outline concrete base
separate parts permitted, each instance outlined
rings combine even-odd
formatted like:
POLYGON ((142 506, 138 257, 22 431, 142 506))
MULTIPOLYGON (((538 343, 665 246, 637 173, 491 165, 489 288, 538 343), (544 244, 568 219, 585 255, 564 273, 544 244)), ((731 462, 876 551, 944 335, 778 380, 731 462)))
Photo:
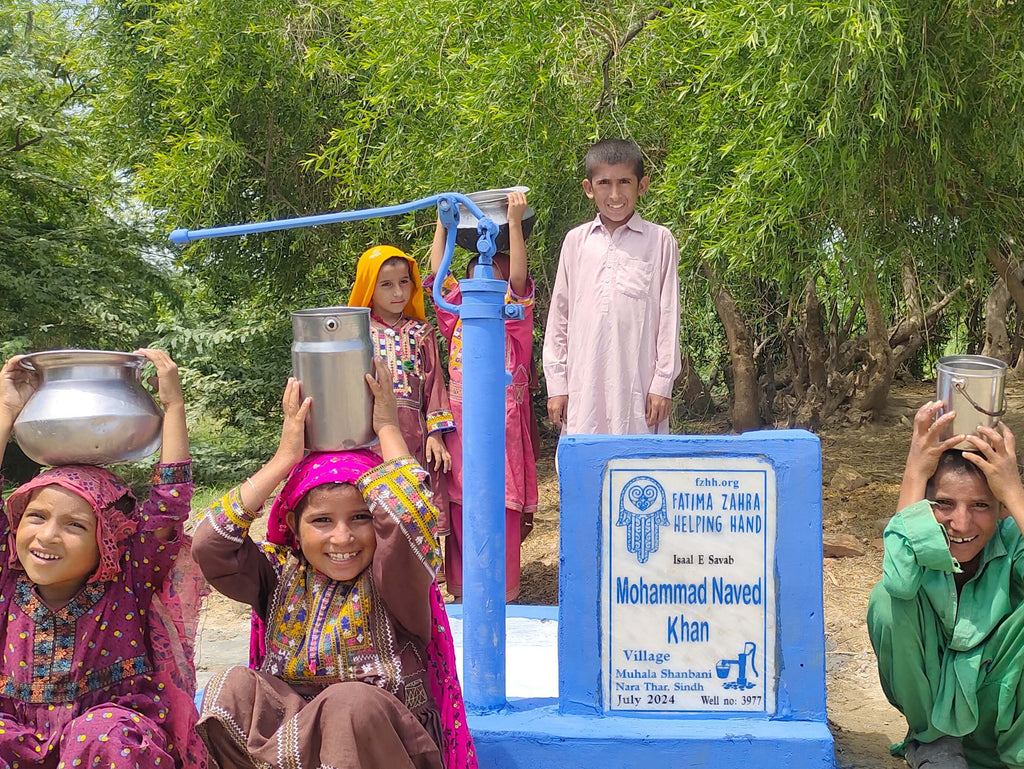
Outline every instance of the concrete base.
POLYGON ((722 719, 675 719, 607 717, 559 714, 555 700, 519 700, 501 713, 468 717, 481 769, 581 769, 585 767, 613 767, 617 769, 667 769, 677 767, 712 767, 722 769, 834 769, 833 737, 824 723, 805 721, 772 721, 736 718, 722 719))
MULTIPOLYGON (((507 684, 510 700, 508 708, 496 714, 468 715, 481 769, 672 769, 676 767, 726 769, 834 769, 833 738, 823 721, 776 720, 687 716, 669 719, 641 716, 633 717, 559 714, 557 696, 558 665, 556 651, 558 606, 508 605, 507 610, 507 684)), ((207 651, 223 667, 248 662, 248 628, 233 643, 207 651)), ((460 669, 462 653, 462 605, 452 604, 447 606, 460 669)), ((197 706, 201 703, 202 691, 196 697, 197 706)))

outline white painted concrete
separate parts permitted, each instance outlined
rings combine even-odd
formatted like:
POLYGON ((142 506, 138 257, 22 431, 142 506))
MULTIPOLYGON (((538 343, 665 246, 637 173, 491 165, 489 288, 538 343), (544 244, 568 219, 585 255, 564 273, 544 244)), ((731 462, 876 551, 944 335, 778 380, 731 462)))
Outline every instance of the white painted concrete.
MULTIPOLYGON (((506 693, 507 699, 545 697, 556 698, 558 694, 557 620, 548 618, 528 618, 511 616, 506 619, 506 693)), ((453 616, 450 621, 460 677, 463 681, 462 618, 453 616)))
MULTIPOLYGON (((552 617, 531 617, 509 616, 506 621, 506 690, 508 699, 547 697, 556 698, 558 693, 557 635, 558 621, 552 617)), ((197 677, 200 690, 215 675, 231 666, 248 664, 249 627, 247 623, 237 628, 200 627, 197 649, 197 677)), ((462 645, 463 631, 461 606, 452 606, 450 621, 460 677, 463 681, 462 645)), ((558 610, 554 607, 545 607, 551 615, 558 610)), ((510 616, 519 607, 509 606, 510 616)), ((535 607, 520 607, 528 610, 535 607)))

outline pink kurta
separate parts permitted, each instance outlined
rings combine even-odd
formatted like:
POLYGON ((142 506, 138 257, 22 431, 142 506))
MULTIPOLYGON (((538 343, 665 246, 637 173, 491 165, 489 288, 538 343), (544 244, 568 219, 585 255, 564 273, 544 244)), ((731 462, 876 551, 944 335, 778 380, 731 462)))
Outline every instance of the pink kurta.
MULTIPOLYGON (((538 498, 536 452, 532 438, 530 379, 532 360, 534 284, 531 278, 526 295, 518 296, 509 285, 505 302, 523 305, 524 319, 505 321, 506 370, 512 374, 511 383, 506 387, 505 400, 506 423, 505 430, 506 598, 513 601, 519 595, 520 577, 521 516, 536 513, 538 498)), ((458 316, 435 306, 438 325, 449 344, 449 395, 456 431, 447 435, 447 445, 452 458, 452 467, 448 487, 451 509, 450 533, 445 542, 447 588, 452 595, 460 596, 462 587, 462 483, 463 479, 462 452, 462 324, 458 316)), ((461 304, 461 292, 457 281, 448 274, 443 286, 443 297, 452 304, 461 304)), ((424 287, 430 290, 435 276, 431 275, 424 282, 424 287)))
POLYGON ((668 419, 651 429, 645 422, 647 393, 671 397, 673 382, 681 370, 679 338, 680 312, 677 241, 667 228, 646 221, 637 214, 610 234, 598 217, 571 230, 564 238, 548 316, 543 351, 543 363, 549 397, 568 395, 567 418, 563 426, 563 433, 620 434, 668 433, 668 419))
MULTIPOLYGON (((506 471, 505 498, 506 507, 521 513, 535 513, 538 500, 535 451, 531 439, 530 411, 532 407, 529 387, 532 359, 534 285, 530 278, 525 296, 517 296, 509 285, 505 302, 520 304, 524 311, 523 320, 505 320, 506 370, 511 373, 511 381, 505 392, 506 434, 505 467, 506 471)), ((462 325, 459 317, 439 307, 435 307, 439 329, 449 343, 449 398, 456 429, 448 443, 452 459, 452 469, 448 489, 450 501, 462 502, 462 325)), ((443 286, 443 297, 452 304, 461 304, 461 292, 457 281, 448 275, 443 286)), ((424 280, 424 287, 429 289, 433 285, 434 275, 424 280)))

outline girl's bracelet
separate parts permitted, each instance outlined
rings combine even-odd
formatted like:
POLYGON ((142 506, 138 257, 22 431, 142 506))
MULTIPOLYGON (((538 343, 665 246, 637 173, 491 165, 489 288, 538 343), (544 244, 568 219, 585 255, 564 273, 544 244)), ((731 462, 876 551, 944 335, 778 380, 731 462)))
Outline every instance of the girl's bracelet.
MULTIPOLYGON (((262 512, 265 501, 265 497, 256 508, 255 510, 250 510, 242 501, 242 506, 252 514, 254 515, 258 515, 262 512)), ((250 477, 245 480, 257 498, 260 498, 260 493, 250 477)), ((239 500, 241 503, 241 497, 239 494, 239 500)), ((241 491, 241 486, 239 488, 241 491)))

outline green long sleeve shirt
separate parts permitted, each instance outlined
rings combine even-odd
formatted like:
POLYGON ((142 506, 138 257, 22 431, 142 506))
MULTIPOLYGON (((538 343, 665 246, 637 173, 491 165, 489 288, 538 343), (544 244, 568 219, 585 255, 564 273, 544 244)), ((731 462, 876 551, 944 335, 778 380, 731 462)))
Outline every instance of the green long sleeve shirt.
POLYGON ((883 588, 894 598, 908 600, 922 592, 938 617, 947 648, 957 651, 970 650, 982 643, 1010 612, 1024 600, 1024 538, 1014 519, 1007 518, 1000 521, 991 539, 982 550, 978 569, 974 577, 965 584, 958 599, 954 578, 960 567, 949 551, 945 528, 935 520, 929 501, 923 500, 905 508, 892 518, 884 533, 883 588))

